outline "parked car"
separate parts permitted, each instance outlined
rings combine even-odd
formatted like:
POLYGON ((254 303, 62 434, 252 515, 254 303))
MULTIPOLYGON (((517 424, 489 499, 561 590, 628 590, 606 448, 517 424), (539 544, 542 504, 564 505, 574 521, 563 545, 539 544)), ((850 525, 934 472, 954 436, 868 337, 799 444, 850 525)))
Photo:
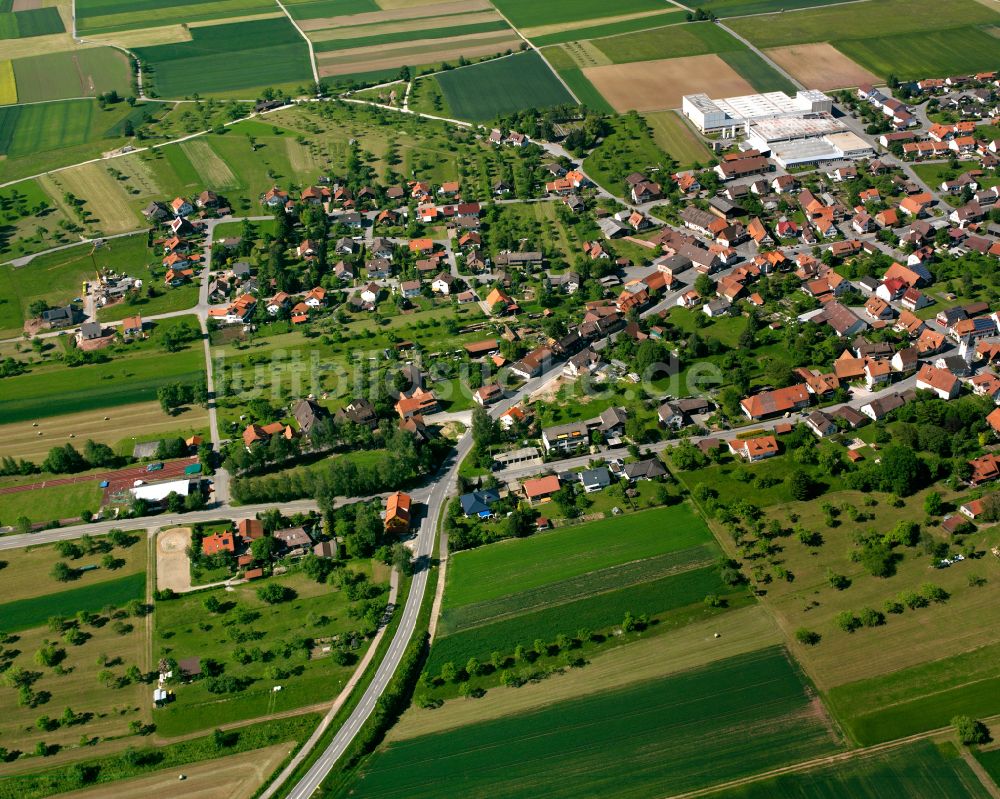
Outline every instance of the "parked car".
POLYGON ((161 470, 164 468, 164 464, 161 461, 157 463, 152 463, 147 465, 146 470, 148 472, 152 472, 161 470))

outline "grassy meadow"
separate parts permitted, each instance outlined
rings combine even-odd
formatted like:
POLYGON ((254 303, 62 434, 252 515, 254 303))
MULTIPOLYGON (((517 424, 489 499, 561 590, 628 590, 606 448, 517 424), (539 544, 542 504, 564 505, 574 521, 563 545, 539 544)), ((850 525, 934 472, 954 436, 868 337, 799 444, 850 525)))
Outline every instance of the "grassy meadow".
POLYGON ((670 10, 657 13, 647 14, 629 19, 610 20, 601 25, 599 20, 595 20, 595 24, 582 27, 568 26, 556 31, 537 34, 528 31, 529 38, 536 46, 541 47, 563 43, 585 41, 596 38, 628 33, 683 23, 687 12, 670 10))
POLYGON ((192 0, 178 2, 169 0, 81 0, 75 5, 79 30, 83 33, 109 33, 179 23, 194 23, 270 12, 274 10, 274 4, 259 0, 210 0, 199 2, 192 0))
POLYGON ((131 69, 128 58, 121 52, 109 47, 99 47, 63 52, 57 52, 17 59, 13 61, 19 101, 23 103, 59 100, 67 98, 93 97, 104 92, 117 91, 121 97, 130 94, 131 69))
POLYGON ((678 113, 670 111, 649 113, 644 116, 652 132, 653 140, 663 151, 667 153, 682 167, 689 167, 695 163, 705 164, 712 156, 711 152, 695 132, 678 113))
POLYGON ((495 5, 512 23, 515 27, 534 27, 567 23, 633 13, 662 10, 663 4, 657 0, 623 0, 612 7, 598 0, 551 0, 541 3, 530 0, 496 0, 495 5))

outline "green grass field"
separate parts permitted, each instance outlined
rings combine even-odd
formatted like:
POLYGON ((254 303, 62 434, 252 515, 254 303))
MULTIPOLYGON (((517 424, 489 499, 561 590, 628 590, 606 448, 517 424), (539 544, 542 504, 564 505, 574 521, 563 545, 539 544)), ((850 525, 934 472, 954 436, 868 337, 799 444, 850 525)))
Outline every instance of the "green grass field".
POLYGON ((104 33, 173 24, 199 22, 273 12, 277 6, 264 0, 168 0, 138 0, 134 3, 127 0, 80 0, 75 6, 79 31, 89 33, 104 33))
POLYGON ((197 93, 207 94, 244 91, 259 87, 297 82, 311 82, 312 76, 306 43, 287 19, 268 19, 196 28, 192 30, 192 41, 179 43, 137 48, 136 55, 153 66, 153 83, 159 95, 166 97, 182 97, 197 93))
POLYGON ((853 799, 985 799, 990 795, 965 761, 960 757, 951 743, 936 745, 926 740, 884 753, 856 758, 819 769, 791 774, 709 794, 705 799, 837 799, 841 797, 853 799))
POLYGON ((859 64, 877 75, 894 74, 902 80, 916 80, 928 74, 973 73, 994 68, 998 60, 998 39, 982 29, 970 26, 966 27, 857 39, 833 41, 834 46, 859 64))
POLYGON ((978 751, 974 752, 976 758, 982 765, 996 784, 1000 785, 1000 749, 992 749, 988 751, 978 751))
POLYGON ((623 63, 745 50, 745 46, 720 27, 708 22, 703 22, 655 29, 615 36, 594 39, 592 43, 614 63, 623 63))
POLYGON ((538 108, 565 103, 572 103, 573 99, 536 52, 530 51, 442 73, 436 77, 452 113, 458 118, 479 121, 489 120, 499 115, 529 108, 538 108))
POLYGON ((573 41, 580 41, 650 29, 685 22, 686 12, 670 10, 663 13, 580 28, 574 28, 552 33, 548 33, 537 36, 532 36, 531 40, 536 46, 540 47, 573 41))
POLYGON ((736 32, 762 48, 813 42, 834 42, 839 47, 843 40, 881 37, 965 27, 971 25, 996 25, 1000 20, 1000 14, 975 0, 881 0, 877 2, 854 3, 832 7, 732 20, 729 24, 736 32))
POLYGON ((450 562, 444 607, 454 607, 501 597, 580 575, 599 569, 702 544, 712 540, 708 529, 689 505, 682 505, 645 511, 622 518, 611 518, 482 547, 453 555, 450 562))
POLYGON ((25 103, 95 96, 113 90, 124 96, 130 93, 131 71, 127 57, 119 51, 109 47, 98 47, 69 52, 60 52, 15 59, 13 64, 17 85, 19 101, 25 103))
POLYGON ((440 797, 444 796, 563 797, 597 796, 627 799, 680 793, 833 751, 838 745, 820 713, 809 712, 810 700, 798 673, 781 648, 772 648, 606 694, 584 697, 521 715, 467 726, 386 745, 362 770, 357 787, 366 797, 440 797))
POLYGON ((704 165, 711 156, 711 152, 698 136, 677 113, 667 111, 650 113, 643 115, 652 131, 654 142, 683 167, 688 167, 697 162, 704 165))
POLYGON ((47 34, 62 33, 65 29, 57 8, 53 7, 47 7, 21 11, 0 13, 0 39, 28 38, 47 34))
POLYGON ((634 171, 648 172, 652 167, 663 171, 672 169, 671 155, 661 150, 650 131, 650 127, 643 118, 634 113, 612 119, 613 129, 585 159, 584 166, 591 179, 614 195, 621 196, 625 191, 624 181, 627 175, 634 171))
MULTIPOLYGON (((337 636, 358 629, 359 621, 347 615, 352 604, 341 590, 312 581, 299 572, 268 580, 290 587, 298 596, 289 602, 269 606, 256 596, 257 583, 235 587, 235 591, 216 590, 157 604, 154 655, 179 658, 207 654, 225 665, 225 674, 251 681, 247 690, 223 696, 209 692, 202 680, 177 689, 177 701, 153 714, 160 734, 171 736, 333 699, 353 672, 353 666, 337 666, 331 658, 310 658, 303 649, 286 650, 284 644, 296 638, 337 636), (212 595, 224 603, 235 603, 255 616, 244 623, 232 624, 235 609, 214 616, 204 611, 203 600, 212 595), (236 650, 256 647, 273 653, 266 663, 261 659, 241 666, 234 658, 236 650), (255 636, 239 644, 227 631, 238 628, 255 636), (284 677, 267 676, 273 665, 287 673, 284 677), (275 694, 271 689, 274 684, 282 684, 282 692, 275 694), (298 620, 293 629, 288 626, 289 617, 298 620)), ((372 575, 370 564, 353 564, 350 568, 372 575)))
POLYGON ((763 93, 777 91, 781 91, 794 95, 797 90, 795 84, 771 66, 753 51, 749 49, 740 49, 721 52, 719 57, 728 64, 737 73, 748 81, 757 92, 763 93))
POLYGON ((606 630, 621 623, 626 613, 655 617, 692 606, 702 609, 704 597, 709 594, 724 595, 727 590, 714 566, 693 569, 635 585, 610 590, 464 630, 436 639, 428 660, 427 671, 436 674, 443 663, 450 661, 462 665, 472 656, 486 662, 494 650, 510 655, 519 643, 529 647, 534 640, 553 641, 560 634, 572 636, 582 627, 595 631, 606 630))
POLYGON ((848 732, 862 745, 870 745, 949 725, 952 716, 960 713, 980 717, 1000 714, 1000 678, 996 673, 997 659, 1000 655, 1000 644, 994 644, 941 660, 933 661, 890 674, 836 687, 829 691, 828 698, 832 709, 848 732))
POLYGON ((0 605, 0 619, 3 619, 4 630, 10 632, 37 627, 45 623, 49 617, 58 615, 71 616, 80 610, 97 611, 108 605, 120 606, 132 599, 142 599, 145 595, 145 572, 134 574, 94 584, 7 603, 0 605))

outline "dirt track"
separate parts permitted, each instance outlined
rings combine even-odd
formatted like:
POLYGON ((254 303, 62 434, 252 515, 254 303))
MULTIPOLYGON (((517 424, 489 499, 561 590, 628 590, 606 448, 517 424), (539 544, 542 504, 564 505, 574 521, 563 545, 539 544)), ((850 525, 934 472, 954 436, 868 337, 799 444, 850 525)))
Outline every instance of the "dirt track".
POLYGON ((156 558, 157 590, 169 588, 179 593, 191 589, 190 565, 185 550, 190 545, 192 532, 191 528, 181 527, 158 533, 156 543, 156 558))
POLYGON ((860 66, 828 43, 817 43, 775 48, 764 51, 772 60, 807 87, 823 91, 844 88, 853 88, 865 83, 878 84, 881 79, 860 66))
POLYGON ((666 110, 679 107, 685 94, 704 92, 712 98, 754 93, 752 86, 715 54, 584 68, 585 75, 616 111, 623 112, 630 110, 645 111, 666 110))

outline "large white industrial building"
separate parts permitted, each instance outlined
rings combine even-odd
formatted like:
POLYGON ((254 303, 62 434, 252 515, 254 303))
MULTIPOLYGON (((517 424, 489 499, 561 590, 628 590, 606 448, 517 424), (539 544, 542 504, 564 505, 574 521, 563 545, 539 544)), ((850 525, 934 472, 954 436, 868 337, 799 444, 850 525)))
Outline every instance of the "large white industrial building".
POLYGON ((747 95, 713 100, 703 93, 683 96, 682 111, 703 133, 730 130, 735 136, 742 127, 745 133, 748 125, 753 121, 786 117, 799 117, 809 113, 832 113, 832 99, 819 90, 798 91, 794 98, 782 92, 747 95))
POLYGON ((682 112, 704 133, 720 132, 733 138, 744 137, 744 147, 762 151, 783 168, 799 164, 865 157, 874 154, 874 148, 832 116, 832 99, 819 90, 803 90, 792 97, 782 92, 748 95, 714 100, 703 94, 683 96, 682 112))

